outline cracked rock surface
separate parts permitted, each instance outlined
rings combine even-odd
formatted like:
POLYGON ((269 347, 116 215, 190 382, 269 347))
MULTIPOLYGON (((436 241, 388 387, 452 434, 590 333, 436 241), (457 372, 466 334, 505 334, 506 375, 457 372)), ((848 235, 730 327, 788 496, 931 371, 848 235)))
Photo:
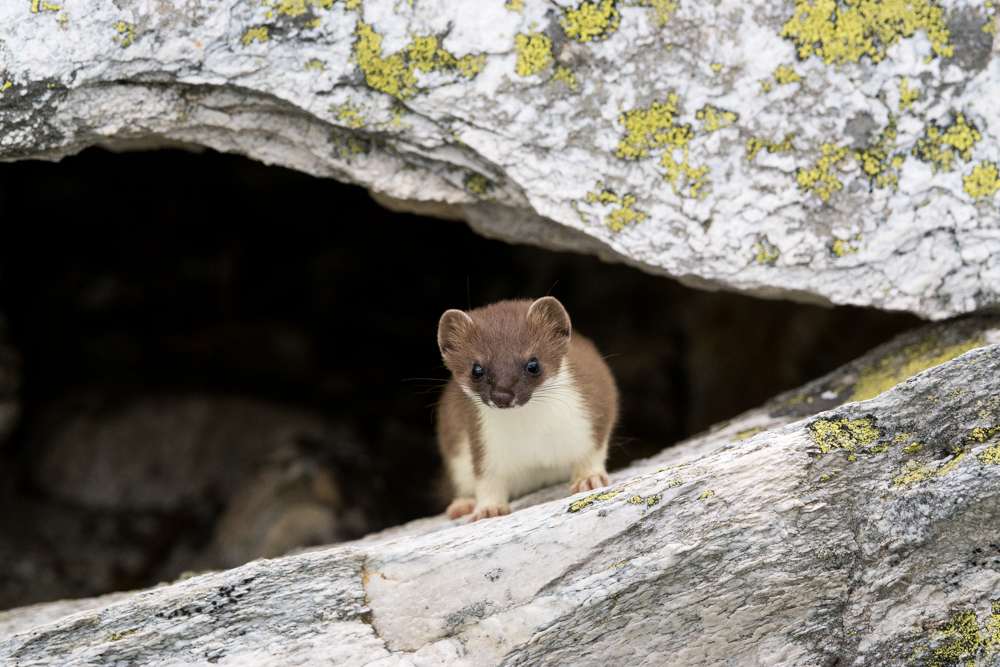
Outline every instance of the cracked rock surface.
POLYGON ((1000 530, 994 520, 1000 504, 1000 322, 979 317, 911 332, 833 373, 709 433, 615 474, 610 488, 562 499, 555 490, 521 500, 512 515, 465 526, 433 517, 338 547, 245 565, 120 598, 41 605, 0 614, 0 661, 16 665, 183 664, 291 665, 321 662, 340 665, 614 665, 835 664, 896 665, 996 664, 1000 649, 1000 530))
MULTIPOLYGON (((121 150, 167 146, 206 146, 365 186, 394 207, 463 218, 484 235, 615 258, 701 287, 740 290, 761 296, 906 310, 934 320, 989 307, 1000 294, 1000 216, 997 211, 1000 60, 996 56, 996 5, 964 0, 886 0, 871 7, 831 0, 817 10, 805 0, 786 3, 666 0, 513 0, 470 3, 451 0, 76 0, 64 3, 13 0, 0 4, 0 159, 56 159, 95 144, 121 150)), ((137 210, 143 206, 109 184, 115 205, 137 210)))

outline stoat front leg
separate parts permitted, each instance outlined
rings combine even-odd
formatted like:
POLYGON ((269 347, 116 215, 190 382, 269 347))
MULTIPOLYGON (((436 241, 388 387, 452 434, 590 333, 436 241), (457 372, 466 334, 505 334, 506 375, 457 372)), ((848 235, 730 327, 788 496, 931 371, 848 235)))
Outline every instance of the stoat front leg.
POLYGON ((607 452, 607 441, 598 449, 594 449, 589 455, 578 461, 572 467, 572 473, 570 489, 571 494, 598 489, 609 485, 609 479, 605 467, 605 463, 607 452))
POLYGON ((476 476, 476 504, 475 509, 470 519, 470 523, 483 519, 510 514, 509 497, 509 491, 506 481, 503 477, 486 472, 476 476))

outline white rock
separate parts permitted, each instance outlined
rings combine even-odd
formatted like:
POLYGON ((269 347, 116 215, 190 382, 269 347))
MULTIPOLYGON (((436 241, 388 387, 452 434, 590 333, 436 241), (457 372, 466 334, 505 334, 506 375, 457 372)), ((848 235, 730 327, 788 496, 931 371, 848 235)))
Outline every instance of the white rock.
MULTIPOLYGON (((993 52, 994 8, 959 1, 878 4, 888 17, 909 12, 916 32, 882 35, 867 46, 798 43, 782 30, 808 29, 808 3, 648 0, 463 2, 459 0, 76 0, 72 3, 14 0, 0 4, 0 159, 56 159, 95 144, 118 149, 200 145, 359 184, 414 209, 441 202, 487 236, 589 252, 676 277, 690 285, 815 302, 872 306, 939 319, 997 303, 1000 281, 991 252, 1000 218, 994 200, 1000 145, 1000 61, 993 52), (659 103, 660 121, 636 122, 659 103), (854 155, 870 147, 870 161, 854 155)), ((840 3, 838 22, 812 17, 828 28, 848 25, 860 5, 840 3)), ((109 195, 127 204, 132 195, 109 186, 109 195)))

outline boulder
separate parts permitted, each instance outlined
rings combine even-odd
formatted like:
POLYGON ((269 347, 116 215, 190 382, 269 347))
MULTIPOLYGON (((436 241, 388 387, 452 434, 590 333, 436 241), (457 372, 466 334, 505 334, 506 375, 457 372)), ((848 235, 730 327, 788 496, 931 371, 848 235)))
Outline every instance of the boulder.
POLYGON ((150 394, 134 396, 120 404, 82 409, 84 394, 47 409, 31 421, 24 446, 30 453, 22 463, 30 492, 20 491, 16 478, 3 498, 0 516, 0 609, 64 597, 85 597, 174 579, 185 572, 236 567, 256 558, 280 556, 299 548, 345 541, 380 527, 376 494, 357 494, 358 487, 372 488, 374 482, 355 433, 344 423, 332 423, 311 410, 291 408, 259 399, 211 394, 150 394))
POLYGON ((60 619, 53 604, 0 615, 0 660, 19 665, 139 664, 152 665, 292 665, 319 662, 341 665, 674 665, 995 664, 1000 651, 1000 530, 993 519, 1000 508, 1000 321, 980 317, 908 334, 854 363, 709 433, 614 474, 610 488, 565 498, 565 489, 546 490, 517 502, 512 515, 465 526, 437 516, 344 545, 245 565, 91 606, 75 601, 60 619))
POLYGON ((881 2, 704 3, 668 0, 510 0, 476 4, 454 0, 285 0, 190 2, 85 0, 69 3, 17 0, 0 5, 0 160, 54 159, 97 145, 117 150, 163 147, 213 148, 364 186, 395 208, 462 219, 487 236, 600 255, 709 289, 738 290, 765 297, 904 310, 935 320, 994 306, 1000 291, 1000 240, 995 193, 1000 188, 997 97, 1000 93, 1000 59, 995 57, 996 6, 941 0, 881 2))

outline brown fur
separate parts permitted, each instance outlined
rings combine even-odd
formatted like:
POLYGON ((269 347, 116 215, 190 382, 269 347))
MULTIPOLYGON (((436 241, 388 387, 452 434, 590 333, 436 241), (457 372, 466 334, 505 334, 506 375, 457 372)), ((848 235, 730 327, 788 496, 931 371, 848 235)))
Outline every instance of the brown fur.
MULTIPOLYGON (((618 394, 612 374, 592 342, 572 329, 568 315, 557 299, 546 297, 533 302, 527 300, 503 301, 466 312, 451 309, 443 315, 439 325, 438 340, 444 362, 453 375, 444 390, 437 417, 437 437, 442 456, 448 463, 458 455, 462 442, 468 437, 476 479, 482 477, 484 452, 476 403, 481 402, 496 409, 506 409, 502 402, 509 396, 513 409, 529 402, 535 390, 556 374, 567 361, 572 369, 572 377, 589 417, 593 448, 604 449, 617 416, 618 394), (541 366, 537 375, 526 373, 525 366, 534 357, 541 366), (485 374, 478 381, 470 375, 474 364, 479 364, 485 374)), ((607 453, 598 451, 601 462, 607 453)))

